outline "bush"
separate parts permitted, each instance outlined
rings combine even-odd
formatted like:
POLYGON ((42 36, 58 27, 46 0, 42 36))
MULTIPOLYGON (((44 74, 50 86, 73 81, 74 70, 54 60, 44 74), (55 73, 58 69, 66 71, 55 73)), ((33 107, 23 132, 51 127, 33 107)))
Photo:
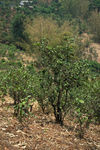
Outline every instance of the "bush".
POLYGON ((24 30, 28 33, 30 41, 32 44, 36 42, 40 42, 41 40, 41 39, 45 38, 49 40, 48 41, 49 46, 54 46, 59 43, 60 43, 61 37, 62 39, 63 34, 67 32, 67 33, 71 31, 72 29, 69 24, 70 23, 66 22, 60 27, 58 26, 57 22, 53 20, 50 18, 36 17, 38 18, 33 19, 33 21, 32 22, 28 21, 30 22, 26 25, 26 30, 24 30))
POLYGON ((95 75, 99 76, 100 74, 100 63, 98 63, 95 61, 88 61, 89 66, 92 73, 95 75))
POLYGON ((18 15, 15 15, 12 21, 12 33, 15 40, 18 40, 25 39, 24 30, 24 24, 25 16, 21 14, 16 14, 18 15))
MULTIPOLYGON (((78 133, 81 139, 82 138, 83 138, 86 128, 88 128, 91 122, 94 123, 99 123, 100 125, 100 110, 99 112, 100 108, 100 104, 99 100, 100 94, 99 90, 100 84, 100 74, 96 77, 94 73, 90 74, 92 73, 90 71, 87 82, 83 82, 83 86, 80 88, 81 87, 76 87, 72 88, 70 92, 71 98, 73 101, 73 107, 72 112, 73 112, 72 114, 74 118, 75 116, 75 121, 76 119, 78 125, 79 125, 77 129, 79 129, 76 131, 80 131, 78 133)), ((94 69, 90 66, 92 65, 90 64, 87 66, 91 68, 90 69, 94 69)), ((91 71, 95 72, 93 70, 91 71)))
POLYGON ((98 77, 94 77, 96 78, 92 77, 88 79, 90 80, 82 86, 84 87, 81 89, 78 88, 74 89, 73 90, 74 93, 73 94, 74 97, 72 98, 74 99, 76 104, 75 103, 75 107, 78 109, 76 109, 78 112, 79 113, 80 111, 83 117, 87 117, 87 123, 94 122, 95 122, 95 121, 100 123, 100 110, 99 112, 100 108, 99 99, 100 94, 99 90, 100 82, 100 76, 98 77), (78 102, 77 104, 77 99, 79 103, 80 101, 80 106, 79 104, 78 102))
POLYGON ((15 45, 11 44, 12 45, 2 44, 0 42, 0 57, 2 58, 6 57, 9 61, 10 60, 16 59, 17 55, 19 55, 19 51, 20 52, 16 47, 15 45))
POLYGON ((7 78, 7 74, 4 73, 6 72, 1 72, 0 70, 0 97, 1 99, 4 98, 4 97, 7 93, 7 84, 6 80, 7 78))
POLYGON ((0 69, 1 71, 5 71, 9 70, 13 67, 18 68, 16 67, 23 65, 20 63, 22 62, 18 60, 18 55, 19 57, 20 52, 16 47, 16 46, 12 44, 13 45, 1 44, 0 45, 0 69))
POLYGON ((60 44, 56 45, 56 47, 52 47, 48 46, 47 42, 43 40, 39 45, 39 58, 38 63, 39 61, 42 70, 39 73, 39 90, 37 91, 38 95, 44 95, 42 96, 44 97, 41 96, 41 104, 44 105, 43 100, 46 100, 51 106, 54 112, 54 114, 56 122, 62 125, 63 125, 64 118, 68 112, 71 108, 73 103, 70 97, 70 90, 75 87, 79 87, 81 88, 83 84, 87 79, 88 74, 87 63, 84 61, 79 61, 76 55, 77 51, 77 47, 75 43, 75 39, 70 35, 69 34, 65 36, 64 37, 60 44))
POLYGON ((23 67, 20 67, 16 69, 14 69, 14 68, 9 71, 7 78, 7 83, 8 93, 14 100, 14 114, 20 119, 18 120, 22 120, 22 118, 30 112, 31 106, 31 100, 33 99, 34 91, 34 83, 35 79, 33 74, 33 77, 28 70, 22 66, 23 67))

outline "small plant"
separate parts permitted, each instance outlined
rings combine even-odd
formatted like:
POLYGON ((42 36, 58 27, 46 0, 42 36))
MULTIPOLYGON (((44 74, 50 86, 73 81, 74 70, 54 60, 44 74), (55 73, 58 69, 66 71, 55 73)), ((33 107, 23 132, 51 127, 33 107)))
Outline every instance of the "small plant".
POLYGON ((8 91, 9 95, 14 99, 14 112, 15 116, 16 116, 21 120, 27 113, 28 115, 30 111, 32 106, 31 105, 30 99, 31 100, 33 99, 34 91, 34 79, 35 81, 34 75, 32 76, 28 70, 27 68, 26 70, 26 68, 22 66, 22 67, 17 68, 17 69, 15 68, 11 69, 8 75, 7 81, 8 91))
POLYGON ((79 123, 79 127, 78 131, 79 129, 78 134, 80 138, 83 138, 84 136, 85 129, 84 126, 85 123, 88 119, 87 114, 83 114, 85 113, 81 111, 83 111, 82 107, 83 108, 81 105, 84 105, 85 101, 84 103, 84 100, 83 100, 76 98, 76 104, 77 106, 75 111, 77 120, 78 125, 79 123))
POLYGON ((84 137, 84 134, 86 130, 86 128, 89 128, 90 123, 100 123, 100 98, 99 100, 100 94, 99 90, 100 82, 100 76, 98 77, 97 75, 97 77, 93 74, 90 73, 88 79, 89 80, 85 83, 84 81, 81 90, 78 86, 75 90, 75 88, 72 89, 71 94, 71 99, 73 99, 73 109, 71 109, 75 112, 74 115, 76 121, 77 119, 78 129, 77 127, 79 137, 82 138, 84 137))
POLYGON ((17 116, 20 122, 21 120, 22 122, 22 118, 27 116, 28 115, 29 115, 32 110, 32 106, 30 101, 29 103, 30 96, 26 97, 25 99, 21 100, 22 101, 14 106, 15 114, 17 114, 17 116))
POLYGON ((7 81, 6 83, 7 78, 7 74, 4 73, 6 72, 0 72, 0 97, 3 103, 4 99, 4 97, 7 93, 7 81))

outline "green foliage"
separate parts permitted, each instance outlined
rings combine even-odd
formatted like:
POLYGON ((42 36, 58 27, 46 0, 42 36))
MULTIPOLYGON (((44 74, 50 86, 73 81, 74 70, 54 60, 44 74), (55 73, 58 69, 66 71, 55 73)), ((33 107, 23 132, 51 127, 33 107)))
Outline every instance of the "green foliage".
POLYGON ((98 42, 100 42, 100 21, 99 23, 100 17, 100 13, 96 11, 93 11, 91 14, 90 18, 89 19, 89 26, 90 30, 94 37, 94 40, 98 42))
POLYGON ((87 14, 88 10, 89 2, 88 0, 84 0, 83 2, 80 0, 62 0, 61 2, 62 8, 64 12, 62 13, 66 14, 64 13, 68 13, 72 15, 72 17, 77 17, 75 18, 79 17, 84 18, 87 14))
POLYGON ((34 92, 33 88, 34 90, 34 80, 35 80, 33 76, 32 76, 28 70, 23 67, 20 67, 16 69, 13 68, 9 71, 7 79, 8 93, 14 100, 14 106, 15 110, 14 108, 14 113, 21 121, 22 117, 23 117, 28 114, 30 110, 29 110, 31 107, 31 101, 33 98, 34 92))
POLYGON ((90 44, 88 39, 82 46, 82 42, 78 40, 77 35, 87 31, 87 21, 89 16, 89 25, 90 31, 94 34, 94 38, 98 41, 100 41, 100 13, 99 0, 83 0, 85 1, 77 0, 57 0, 50 2, 45 0, 39 1, 33 0, 31 9, 29 6, 29 2, 22 7, 19 7, 19 0, 13 1, 9 0, 9 1, 4 0, 4 2, 0 4, 0 72, 0 97, 3 101, 4 95, 9 94, 13 98, 14 102, 14 113, 18 118, 21 122, 23 117, 27 116, 31 111, 33 102, 36 98, 44 113, 45 112, 53 111, 55 118, 56 122, 63 126, 65 116, 69 113, 76 120, 79 128, 79 135, 81 139, 84 135, 85 128, 88 127, 91 122, 100 123, 100 64, 96 62, 92 61, 84 60, 81 58, 86 58, 87 52, 94 53, 88 49, 90 44), (27 50, 27 52, 32 52, 33 49, 35 54, 36 58, 35 57, 36 62, 29 65, 23 66, 21 61, 17 59, 20 52, 16 47, 23 50, 27 50), (95 9, 97 9, 97 11, 90 12, 95 9), (34 64, 37 68, 35 72, 34 64), (15 45, 11 44, 14 43, 15 45))
POLYGON ((25 16, 21 14, 18 14, 14 16, 12 23, 12 33, 15 40, 19 40, 18 41, 22 39, 25 40, 24 29, 24 24, 25 16))
POLYGON ((49 47, 47 43, 43 40, 40 45, 39 54, 40 57, 39 58, 38 62, 40 62, 40 67, 43 68, 42 72, 42 80, 40 77, 40 88, 44 89, 39 91, 43 93, 43 98, 44 96, 46 101, 47 99, 54 111, 55 118, 57 123, 63 124, 64 116, 65 118, 66 114, 71 108, 72 103, 70 97, 69 93, 71 89, 78 86, 79 87, 81 87, 87 78, 88 74, 87 63, 86 63, 83 61, 78 61, 76 54, 77 48, 74 38, 69 35, 66 35, 60 44, 55 47, 49 47))
POLYGON ((75 116, 77 120, 77 122, 79 125, 79 130, 78 134, 80 138, 83 138, 84 134, 84 130, 83 125, 86 120, 88 120, 88 118, 86 114, 85 113, 84 115, 82 110, 84 109, 82 109, 85 102, 84 101, 84 100, 77 98, 76 99, 75 103, 77 107, 75 109, 75 115, 77 116, 75 116))
POLYGON ((5 43, 10 43, 11 41, 10 29, 10 25, 13 14, 11 15, 12 12, 9 7, 5 7, 4 5, 0 5, 0 42, 5 43))
POLYGON ((99 63, 95 61, 88 61, 89 67, 92 73, 93 74, 97 76, 99 76, 100 74, 100 63, 99 63))
POLYGON ((2 44, 0 42, 0 57, 4 58, 5 56, 6 58, 12 60, 10 59, 15 59, 18 54, 16 54, 20 52, 16 47, 15 45, 11 44, 12 45, 2 44))
POLYGON ((7 73, 6 75, 5 72, 1 72, 0 70, 0 98, 2 99, 7 93, 7 85, 6 81, 7 77, 7 73))
POLYGON ((17 46, 13 45, 0 44, 0 69, 1 71, 5 71, 9 70, 13 67, 17 68, 17 67, 22 65, 20 60, 18 60, 18 55, 19 57, 20 51, 15 47, 17 46))
POLYGON ((26 16, 22 14, 18 13, 20 14, 16 14, 13 19, 12 21, 11 32, 12 30, 12 35, 14 39, 15 40, 13 40, 15 44, 19 49, 24 50, 25 50, 29 49, 27 50, 31 49, 31 43, 30 43, 28 34, 25 32, 25 24, 26 16))
POLYGON ((89 5, 90 10, 96 10, 100 11, 100 1, 98 0, 90 0, 90 7, 89 5))
POLYGON ((53 20, 54 19, 47 17, 49 18, 47 18, 40 16, 39 17, 35 17, 32 21, 29 19, 27 25, 26 23, 25 31, 29 36, 29 42, 30 40, 29 44, 28 44, 27 40, 25 44, 23 45, 25 45, 28 51, 29 48, 27 48, 28 46, 26 46, 26 43, 30 46, 31 45, 32 45, 31 48, 32 46, 31 50, 36 49, 34 48, 34 44, 35 42, 39 42, 42 41, 40 40, 44 38, 48 39, 48 46, 54 46, 58 44, 58 42, 59 44, 61 40, 63 35, 69 32, 69 34, 74 34, 72 33, 76 31, 71 32, 72 30, 71 25, 70 27, 69 22, 65 21, 67 22, 62 23, 62 24, 60 27, 57 23, 57 21, 53 20))
POLYGON ((94 122, 98 122, 100 125, 100 76, 98 77, 92 81, 92 83, 90 85, 91 96, 91 100, 90 105, 92 107, 90 107, 92 111, 92 115, 91 113, 92 118, 96 121, 94 122))
POLYGON ((100 76, 98 77, 94 77, 90 75, 89 76, 89 80, 87 82, 83 82, 83 85, 81 89, 79 87, 75 88, 72 89, 71 94, 71 99, 73 99, 73 115, 77 121, 78 125, 79 123, 79 129, 78 127, 79 132, 78 133, 81 139, 84 135, 85 129, 90 126, 88 125, 92 122, 100 123, 100 110, 99 112, 100 108, 100 99, 99 101, 100 93, 99 89, 100 85, 100 76))
POLYGON ((37 75, 38 79, 37 85, 35 85, 35 97, 38 102, 38 103, 42 109, 43 113, 49 113, 49 105, 50 107, 48 100, 48 89, 50 88, 51 80, 50 80, 48 72, 45 71, 47 70, 43 70, 39 71, 37 75))

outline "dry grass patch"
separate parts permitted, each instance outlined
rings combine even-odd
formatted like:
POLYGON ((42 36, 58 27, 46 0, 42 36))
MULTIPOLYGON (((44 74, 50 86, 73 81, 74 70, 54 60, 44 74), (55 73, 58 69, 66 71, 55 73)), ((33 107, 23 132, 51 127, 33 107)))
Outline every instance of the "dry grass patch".
POLYGON ((29 21, 26 26, 26 32, 28 33, 30 41, 32 42, 30 43, 39 42, 40 42, 42 38, 44 38, 48 39, 49 45, 54 46, 58 44, 59 42, 60 44, 61 39, 64 34, 72 31, 72 29, 69 24, 69 22, 65 22, 60 28, 57 23, 57 22, 51 19, 51 18, 36 17, 36 18, 32 20, 34 21, 29 21))

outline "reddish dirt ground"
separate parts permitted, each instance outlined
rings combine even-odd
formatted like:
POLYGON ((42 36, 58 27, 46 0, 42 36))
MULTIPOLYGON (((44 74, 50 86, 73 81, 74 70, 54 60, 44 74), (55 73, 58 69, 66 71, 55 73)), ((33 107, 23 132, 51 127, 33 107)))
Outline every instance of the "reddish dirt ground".
POLYGON ((12 102, 12 100, 8 97, 5 102, 0 104, 0 150, 100 150, 100 125, 95 125, 91 124, 89 128, 86 132, 83 139, 79 139, 76 135, 75 127, 76 125, 74 122, 69 119, 66 118, 65 123, 63 127, 57 124, 55 124, 54 117, 50 115, 44 115, 41 111, 37 106, 37 105, 33 107, 33 116, 30 117, 24 120, 23 123, 19 123, 17 119, 13 116, 13 106, 9 106, 12 102))
POLYGON ((100 62, 100 44, 96 43, 91 43, 91 47, 95 49, 93 50, 96 50, 97 56, 98 54, 97 61, 99 64, 100 62))
POLYGON ((92 39, 93 37, 93 35, 90 35, 86 33, 83 33, 81 37, 82 39, 82 41, 83 43, 88 41, 89 42, 90 42, 89 48, 91 48, 96 52, 97 56, 96 60, 99 64, 100 62, 100 43, 94 43, 92 39))

